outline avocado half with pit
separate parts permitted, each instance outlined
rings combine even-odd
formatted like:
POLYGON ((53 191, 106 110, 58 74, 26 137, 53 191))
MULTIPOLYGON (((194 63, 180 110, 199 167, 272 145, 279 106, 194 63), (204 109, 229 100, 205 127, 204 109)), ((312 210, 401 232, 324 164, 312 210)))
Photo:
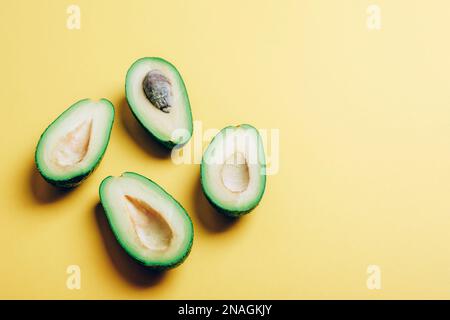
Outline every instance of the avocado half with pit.
POLYGON ((118 177, 110 176, 104 179, 99 188, 100 199, 113 232, 119 243, 130 256, 145 266, 160 270, 175 267, 184 261, 191 250, 194 234, 192 221, 183 207, 159 185, 145 177, 136 173, 126 172, 118 177))
POLYGON ((169 148, 187 143, 192 135, 193 127, 190 103, 183 79, 177 69, 169 62, 161 58, 151 57, 142 58, 133 63, 127 73, 125 89, 127 102, 133 114, 140 124, 155 138, 162 144, 169 148))
POLYGON ((264 193, 266 181, 265 155, 262 140, 257 129, 247 124, 235 126, 230 126, 223 129, 216 135, 207 148, 203 156, 201 166, 201 184, 206 197, 213 206, 220 212, 233 217, 238 217, 249 212, 258 205, 264 193))
POLYGON ((74 104, 65 111, 55 120, 50 124, 41 136, 36 149, 35 156, 35 160, 38 170, 46 181, 58 187, 68 188, 73 187, 79 184, 91 174, 99 164, 104 154, 110 139, 110 135, 114 119, 114 108, 111 102, 105 99, 95 101, 88 99, 84 99, 74 104))

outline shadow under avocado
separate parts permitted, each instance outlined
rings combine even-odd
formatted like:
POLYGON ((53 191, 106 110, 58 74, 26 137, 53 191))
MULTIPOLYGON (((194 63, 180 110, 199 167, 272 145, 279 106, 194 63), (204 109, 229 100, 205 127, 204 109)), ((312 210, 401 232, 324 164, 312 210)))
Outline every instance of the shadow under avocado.
POLYGON ((201 184, 200 177, 198 177, 194 190, 193 198, 195 199, 195 212, 198 218, 201 223, 208 231, 216 233, 223 232, 227 230, 238 222, 241 218, 235 218, 226 216, 218 212, 212 206, 208 201, 205 196, 203 192, 201 184))
POLYGON ((94 209, 96 220, 102 236, 105 247, 110 257, 112 262, 121 275, 132 284, 138 287, 149 287, 157 284, 165 277, 165 271, 156 271, 142 265, 128 255, 118 242, 113 233, 108 221, 101 203, 97 203, 94 209))
POLYGON ((137 120, 133 114, 125 98, 123 98, 120 104, 120 114, 121 120, 126 130, 131 137, 134 142, 142 148, 150 155, 159 158, 167 158, 171 155, 171 150, 165 147, 156 141, 137 120))
POLYGON ((68 189, 60 188, 53 186, 46 181, 44 179, 39 172, 36 167, 36 166, 33 160, 29 176, 29 182, 30 190, 33 196, 34 200, 40 204, 47 204, 58 201, 58 200, 63 198, 72 192, 73 188, 68 189))

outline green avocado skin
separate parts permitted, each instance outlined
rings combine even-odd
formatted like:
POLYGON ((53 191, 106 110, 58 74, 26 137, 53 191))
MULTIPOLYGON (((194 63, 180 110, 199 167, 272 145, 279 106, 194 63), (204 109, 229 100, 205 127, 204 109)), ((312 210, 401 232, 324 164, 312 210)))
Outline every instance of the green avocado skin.
MULTIPOLYGON (((204 160, 202 157, 202 161, 200 167, 200 179, 202 187, 203 192, 206 198, 213 208, 218 212, 228 217, 235 218, 240 217, 249 213, 258 206, 265 192, 266 185, 266 181, 264 179, 264 183, 262 187, 262 191, 260 195, 256 200, 254 205, 248 209, 244 210, 231 210, 226 208, 222 206, 218 203, 208 194, 206 186, 203 183, 203 170, 204 160)), ((213 143, 217 136, 226 130, 235 127, 233 126, 227 126, 220 131, 212 140, 209 145, 213 143)), ((252 128, 256 130, 254 127, 248 124, 243 124, 239 126, 252 128)))
POLYGON ((100 185, 99 189, 99 193, 100 201, 104 210, 106 217, 116 239, 120 245, 131 258, 139 264, 157 272, 160 272, 177 267, 184 262, 189 255, 191 251, 194 239, 194 230, 192 221, 190 217, 182 205, 155 182, 139 174, 132 172, 126 172, 123 174, 130 174, 138 176, 144 179, 149 181, 154 184, 158 185, 168 196, 182 208, 184 213, 188 219, 192 232, 187 248, 184 252, 183 255, 179 256, 176 260, 165 263, 150 263, 139 258, 132 252, 121 238, 115 228, 110 217, 112 214, 106 204, 102 199, 103 187, 108 178, 112 178, 112 176, 109 176, 104 179, 100 185))
MULTIPOLYGON (((226 208, 221 206, 217 203, 211 198, 209 196, 207 192, 205 192, 205 187, 201 181, 202 187, 202 189, 206 198, 213 208, 218 212, 222 214, 232 218, 236 218, 240 217, 249 213, 259 205, 261 198, 262 200, 262 194, 261 197, 257 200, 257 204, 251 208, 247 210, 241 210, 243 211, 235 210, 230 210, 226 208)), ((265 187, 265 183, 263 189, 264 187, 263 194, 264 194, 265 187)))
MULTIPOLYGON (((66 180, 56 180, 49 177, 46 173, 41 167, 37 158, 39 145, 42 139, 53 124, 59 120, 64 114, 67 111, 74 106, 79 104, 89 99, 83 99, 74 104, 67 109, 50 124, 45 130, 42 134, 40 138, 37 146, 35 152, 35 161, 36 167, 38 171, 44 180, 48 183, 58 188, 65 189, 69 189, 77 187, 79 185, 91 175, 99 165, 104 155, 110 140, 111 130, 110 130, 105 142, 99 158, 91 168, 85 172, 66 180)), ((112 114, 112 118, 111 129, 114 122, 114 107, 112 103, 106 99, 100 99, 106 102, 111 106, 112 114)))
MULTIPOLYGON (((176 146, 182 146, 188 142, 193 133, 193 128, 191 128, 189 138, 185 142, 180 145, 172 141, 168 140, 164 140, 159 137, 155 134, 144 124, 131 106, 131 102, 127 95, 128 89, 128 82, 126 76, 125 87, 125 95, 127 102, 128 106, 137 122, 143 127, 150 137, 154 138, 158 143, 166 148, 171 150, 176 146)), ((187 109, 189 113, 189 117, 192 122, 192 112, 188 95, 184 82, 181 76, 176 67, 166 60, 162 58, 156 57, 145 57, 139 59, 135 61, 128 71, 129 73, 133 68, 133 67, 143 60, 152 60, 159 61, 166 64, 171 66, 177 73, 181 83, 183 87, 183 93, 186 97, 188 106, 187 105, 187 109)))
POLYGON ((48 177, 40 167, 38 163, 38 161, 35 161, 37 169, 45 181, 50 184, 58 188, 65 189, 69 189, 77 187, 79 185, 91 175, 99 165, 103 157, 104 151, 102 155, 99 159, 95 165, 87 172, 67 180, 55 180, 48 177))
MULTIPOLYGON (((170 150, 174 148, 177 144, 171 141, 168 141, 162 140, 155 135, 149 130, 146 127, 137 115, 133 110, 133 108, 130 108, 132 114, 137 121, 149 136, 159 143, 162 146, 170 150)), ((127 104, 130 105, 130 103, 127 97, 127 104)))
POLYGON ((207 193, 204 193, 206 198, 213 208, 218 212, 228 217, 233 218, 237 218, 247 214, 251 212, 256 206, 248 210, 244 211, 239 211, 235 210, 235 211, 225 209, 227 208, 222 207, 217 204, 209 197, 207 193))

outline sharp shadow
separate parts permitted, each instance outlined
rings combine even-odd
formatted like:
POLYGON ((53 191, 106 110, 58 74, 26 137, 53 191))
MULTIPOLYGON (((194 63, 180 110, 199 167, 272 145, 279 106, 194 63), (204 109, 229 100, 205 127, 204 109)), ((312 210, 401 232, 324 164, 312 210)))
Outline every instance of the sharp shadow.
POLYGON ((227 230, 238 222, 241 218, 235 218, 226 216, 218 212, 212 206, 208 201, 205 196, 202 189, 200 178, 198 178, 194 190, 193 198, 195 199, 195 212, 198 218, 201 223, 208 231, 216 233, 222 232, 227 230))
POLYGON ((171 150, 165 147, 156 141, 142 126, 137 120, 133 114, 125 98, 123 98, 120 104, 120 114, 122 123, 134 142, 150 155, 162 159, 167 158, 171 155, 171 150))
POLYGON ((104 242, 105 247, 110 257, 112 262, 121 275, 132 284, 138 287, 149 287, 157 284, 165 277, 165 271, 154 271, 140 264, 128 255, 118 242, 111 229, 103 208, 101 203, 97 203, 94 209, 96 220, 104 242))
POLYGON ((48 204, 56 201, 63 198, 72 192, 73 188, 68 189, 58 188, 50 184, 46 181, 44 179, 38 171, 33 160, 29 176, 29 184, 31 193, 36 201, 41 204, 48 204))

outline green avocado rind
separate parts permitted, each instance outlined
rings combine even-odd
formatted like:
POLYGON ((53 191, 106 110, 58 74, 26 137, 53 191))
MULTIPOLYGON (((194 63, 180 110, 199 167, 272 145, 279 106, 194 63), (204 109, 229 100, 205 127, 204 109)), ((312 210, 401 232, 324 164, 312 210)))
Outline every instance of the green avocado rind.
MULTIPOLYGON (((261 161, 261 170, 260 174, 263 176, 263 180, 260 186, 261 190, 257 198, 256 198, 245 206, 238 209, 230 209, 224 205, 209 192, 209 188, 205 182, 204 171, 206 150, 202 158, 200 169, 200 173, 202 189, 204 193, 206 198, 213 208, 220 213, 233 218, 237 218, 244 215, 249 213, 258 206, 265 192, 266 184, 266 174, 265 157, 264 150, 260 150, 259 156, 261 161)), ((243 127, 248 128, 253 130, 257 133, 258 141, 262 149, 262 140, 260 135, 257 129, 252 126, 248 124, 242 124, 235 127, 243 127)), ((215 139, 220 135, 224 133, 228 129, 236 128, 233 126, 227 126, 220 131, 212 140, 209 145, 207 149, 213 144, 215 139)))
POLYGON ((183 214, 188 222, 190 233, 189 241, 184 250, 177 256, 170 260, 162 262, 147 261, 141 258, 137 252, 128 246, 121 236, 116 224, 113 221, 113 213, 103 195, 104 193, 104 187, 108 181, 114 177, 110 176, 106 177, 101 183, 99 187, 99 197, 109 224, 117 241, 129 256, 131 257, 140 264, 144 266, 157 271, 161 271, 177 267, 184 262, 190 253, 192 248, 194 237, 194 229, 192 221, 189 215, 182 205, 158 184, 150 179, 134 172, 125 172, 120 176, 129 176, 137 179, 143 182, 148 186, 155 189, 169 197, 169 199, 175 203, 183 214))
POLYGON ((72 105, 61 114, 44 130, 39 139, 35 152, 35 163, 38 171, 44 180, 56 187, 61 188, 74 188, 80 184, 92 174, 99 165, 106 151, 110 139, 111 131, 114 121, 114 116, 115 112, 113 104, 108 99, 99 99, 104 103, 110 107, 111 115, 111 119, 110 126, 101 151, 98 158, 91 163, 93 164, 85 169, 85 170, 74 175, 59 179, 54 178, 44 169, 39 160, 39 155, 42 145, 43 138, 47 134, 54 124, 64 117, 68 113, 82 104, 90 101, 90 99, 82 99, 72 105))
POLYGON ((158 142, 165 147, 172 150, 175 146, 181 146, 187 143, 191 137, 193 133, 192 114, 189 98, 185 84, 181 75, 175 66, 166 60, 162 58, 158 57, 145 57, 137 60, 133 63, 127 72, 126 76, 125 87, 125 94, 128 105, 133 115, 139 123, 149 134, 152 137, 158 142), (134 84, 130 83, 129 77, 131 73, 139 64, 146 60, 150 60, 157 61, 164 64, 168 66, 173 70, 176 75, 186 101, 186 110, 189 120, 189 136, 183 141, 179 143, 167 139, 163 137, 154 130, 149 126, 147 126, 137 111, 134 102, 131 98, 129 94, 129 87, 134 84))

